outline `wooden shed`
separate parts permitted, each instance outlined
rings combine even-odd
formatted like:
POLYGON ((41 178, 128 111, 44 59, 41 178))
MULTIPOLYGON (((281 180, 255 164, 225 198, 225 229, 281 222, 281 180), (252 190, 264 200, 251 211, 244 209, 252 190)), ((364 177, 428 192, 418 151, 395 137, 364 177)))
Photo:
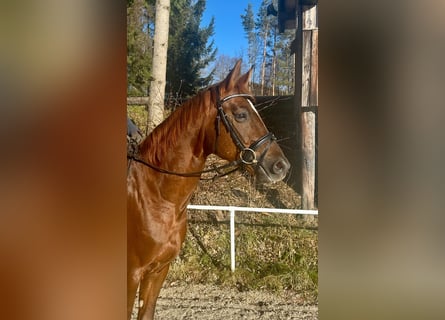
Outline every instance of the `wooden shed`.
POLYGON ((279 31, 283 32, 288 29, 296 29, 295 38, 292 47, 293 51, 296 55, 295 103, 296 128, 300 137, 296 150, 299 155, 296 162, 297 170, 301 170, 301 175, 300 192, 302 196, 302 205, 303 209, 316 209, 318 200, 317 191, 318 186, 317 179, 317 152, 318 148, 317 137, 318 109, 318 21, 317 6, 318 0, 279 0, 277 13, 279 31))

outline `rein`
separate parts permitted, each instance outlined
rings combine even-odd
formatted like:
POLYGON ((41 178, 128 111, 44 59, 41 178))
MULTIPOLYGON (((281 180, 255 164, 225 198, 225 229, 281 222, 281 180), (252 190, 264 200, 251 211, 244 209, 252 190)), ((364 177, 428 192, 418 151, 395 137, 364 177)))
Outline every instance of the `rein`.
POLYGON ((225 176, 238 170, 245 165, 249 165, 258 167, 262 165, 262 160, 269 149, 272 142, 277 140, 276 139, 272 132, 268 132, 263 136, 251 144, 247 148, 242 142, 239 134, 228 118, 222 107, 223 103, 233 98, 240 97, 246 98, 250 105, 254 108, 252 95, 246 94, 233 94, 220 99, 219 91, 217 88, 216 93, 216 105, 218 113, 216 118, 217 134, 215 145, 215 152, 216 150, 217 140, 220 133, 220 121, 222 121, 232 138, 239 152, 239 159, 224 165, 205 170, 185 173, 170 171, 151 164, 136 156, 136 151, 127 154, 127 159, 143 164, 161 173, 185 177, 200 177, 200 180, 213 180, 217 178, 225 176), (269 144, 260 156, 258 161, 255 150, 266 142, 269 142, 269 144), (211 172, 216 172, 215 176, 208 178, 202 178, 200 175, 211 172), (222 169, 232 168, 230 167, 236 167, 225 172, 221 172, 222 169))
POLYGON ((241 162, 240 160, 230 162, 230 163, 216 167, 216 166, 210 169, 199 171, 184 173, 177 172, 164 169, 149 163, 141 159, 134 155, 127 155, 127 159, 133 160, 134 161, 145 165, 161 173, 178 176, 185 177, 200 177, 200 180, 213 180, 217 178, 225 176, 238 170, 241 162), (217 173, 212 177, 206 178, 202 178, 201 175, 207 173, 215 172, 217 173), (229 167, 235 167, 235 168, 226 172, 221 172, 221 169, 231 168, 229 167))

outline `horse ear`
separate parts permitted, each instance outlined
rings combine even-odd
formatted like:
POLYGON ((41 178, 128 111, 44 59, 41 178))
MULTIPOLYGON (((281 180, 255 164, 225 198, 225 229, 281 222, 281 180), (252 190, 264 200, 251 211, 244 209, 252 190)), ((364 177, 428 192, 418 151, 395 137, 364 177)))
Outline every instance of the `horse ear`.
POLYGON ((236 84, 240 74, 241 64, 241 60, 238 60, 233 68, 228 75, 224 80, 223 83, 226 90, 227 91, 228 91, 234 88, 236 84))
POLYGON ((248 90, 248 86, 251 76, 253 72, 253 67, 254 69, 253 65, 248 72, 247 72, 238 79, 238 84, 239 86, 248 90))

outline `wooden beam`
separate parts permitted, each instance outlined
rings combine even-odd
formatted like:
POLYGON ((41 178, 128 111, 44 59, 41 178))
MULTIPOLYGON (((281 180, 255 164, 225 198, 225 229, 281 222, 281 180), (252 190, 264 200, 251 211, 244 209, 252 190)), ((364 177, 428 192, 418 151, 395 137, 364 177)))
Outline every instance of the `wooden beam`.
POLYGON ((301 70, 302 74, 301 81, 301 107, 305 109, 301 114, 301 139, 302 161, 302 209, 316 209, 315 197, 316 183, 316 121, 317 113, 314 109, 318 106, 318 39, 317 16, 317 6, 309 7, 303 6, 302 15, 302 45, 301 52, 302 66, 301 70))
POLYGON ((297 142, 295 146, 295 163, 293 164, 296 170, 295 176, 296 184, 296 189, 299 194, 303 194, 302 187, 303 189, 302 178, 302 155, 301 157, 302 141, 301 137, 302 135, 301 129, 302 99, 302 92, 301 88, 302 78, 302 43, 303 39, 302 24, 302 9, 301 0, 296 0, 296 19, 295 48, 295 110, 294 116, 295 122, 295 129, 297 138, 297 142))

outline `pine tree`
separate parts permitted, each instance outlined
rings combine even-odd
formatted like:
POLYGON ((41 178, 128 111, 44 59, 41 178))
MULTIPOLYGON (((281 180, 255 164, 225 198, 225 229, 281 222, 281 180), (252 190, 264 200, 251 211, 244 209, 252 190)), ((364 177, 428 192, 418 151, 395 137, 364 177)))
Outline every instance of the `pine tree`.
POLYGON ((151 72, 152 50, 152 41, 150 33, 152 32, 153 24, 154 11, 151 5, 146 0, 135 0, 131 1, 127 1, 127 96, 146 96, 151 72))
MULTIPOLYGON (((242 25, 246 34, 246 37, 248 41, 248 60, 250 66, 254 66, 257 60, 258 50, 258 45, 257 36, 255 28, 255 24, 253 8, 251 3, 247 3, 249 4, 245 10, 245 14, 241 16, 242 25)), ((255 73, 255 69, 253 77, 254 79, 255 73)), ((251 82, 254 82, 253 78, 251 82)))
MULTIPOLYGON (((259 83, 253 85, 258 89, 257 93, 263 95, 268 95, 287 94, 292 92, 294 84, 294 57, 290 52, 290 44, 295 34, 289 31, 279 35, 277 25, 277 16, 267 15, 267 7, 271 2, 268 0, 263 0, 260 5, 255 21, 253 21, 254 13, 250 3, 246 10, 246 14, 241 16, 242 20, 242 24, 245 31, 249 46, 249 62, 258 61, 260 66, 259 75, 259 83)), ((277 8, 277 1, 273 0, 273 4, 277 8)))
MULTIPOLYGON (((273 72, 275 64, 274 63, 275 54, 274 47, 275 43, 274 38, 277 20, 275 16, 267 16, 267 7, 269 4, 269 0, 263 0, 260 5, 259 10, 255 23, 255 29, 258 35, 259 43, 260 48, 261 46, 261 71, 260 76, 261 90, 260 94, 264 96, 264 92, 266 81, 266 67, 272 55, 272 60, 271 64, 272 68, 272 72, 270 72, 273 78, 274 72, 273 72)), ((273 88, 273 80, 272 81, 272 91, 274 91, 273 88)))
POLYGON ((200 25, 205 8, 205 0, 171 0, 171 10, 168 58, 167 75, 167 93, 171 96, 179 98, 187 97, 193 95, 201 88, 209 85, 213 79, 213 72, 203 78, 202 72, 210 62, 214 61, 216 54, 216 49, 214 49, 214 42, 209 40, 214 33, 214 21, 213 17, 207 27, 201 27, 200 25))
POLYGON ((294 93, 295 71, 295 54, 291 54, 291 43, 295 36, 295 32, 292 30, 286 30, 283 34, 279 34, 277 38, 276 46, 277 58, 277 62, 276 83, 278 94, 285 95, 292 94, 294 93))

